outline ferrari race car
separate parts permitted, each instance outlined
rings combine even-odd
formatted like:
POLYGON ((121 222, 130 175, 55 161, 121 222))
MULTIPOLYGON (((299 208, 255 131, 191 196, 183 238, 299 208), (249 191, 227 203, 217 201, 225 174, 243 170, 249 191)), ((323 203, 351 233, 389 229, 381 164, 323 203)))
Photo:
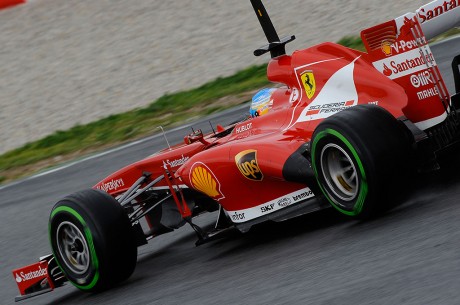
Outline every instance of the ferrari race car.
POLYGON ((460 55, 452 59, 456 94, 449 95, 427 40, 453 27, 460 26, 460 1, 436 0, 411 13, 362 31, 361 36, 368 52, 357 51, 332 43, 324 43, 286 55, 285 47, 295 36, 280 39, 261 1, 250 0, 268 41, 266 45, 254 51, 254 55, 272 54, 267 70, 268 79, 279 86, 262 90, 254 96, 248 117, 229 126, 217 126, 217 131, 205 135, 200 129, 185 136, 183 144, 169 147, 112 174, 90 189, 74 193, 58 201, 51 211, 49 222, 49 237, 53 254, 42 257, 38 263, 14 270, 13 274, 21 294, 19 300, 50 291, 68 281, 81 290, 90 292, 107 289, 129 277, 135 269, 138 247, 152 239, 188 224, 196 231, 198 245, 223 237, 230 231, 246 232, 254 225, 268 220, 281 221, 332 206, 339 212, 356 218, 366 218, 375 216, 398 203, 389 194, 396 193, 409 173, 438 169, 437 154, 459 140, 460 74, 460 55), (204 212, 215 212, 216 222, 211 231, 194 224, 194 217, 204 212))

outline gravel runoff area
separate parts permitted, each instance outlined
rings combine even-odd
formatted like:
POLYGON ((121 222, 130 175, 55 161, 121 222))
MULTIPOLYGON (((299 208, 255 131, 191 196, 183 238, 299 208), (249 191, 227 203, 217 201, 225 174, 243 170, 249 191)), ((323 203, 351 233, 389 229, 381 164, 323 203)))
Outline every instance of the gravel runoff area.
MULTIPOLYGON (((147 105, 165 93, 192 88, 221 76, 226 76, 250 65, 265 63, 269 56, 257 58, 252 55, 253 50, 266 42, 249 0, 216 1, 202 0, 172 1, 150 0, 30 0, 25 4, 0 12, 0 153, 7 151, 43 137, 57 130, 65 130, 77 124, 84 124, 112 114, 147 105)), ((288 52, 327 40, 336 41, 346 35, 358 35, 360 30, 414 10, 428 1, 400 0, 302 0, 265 0, 265 4, 281 36, 295 33, 297 40, 288 46, 288 52)))

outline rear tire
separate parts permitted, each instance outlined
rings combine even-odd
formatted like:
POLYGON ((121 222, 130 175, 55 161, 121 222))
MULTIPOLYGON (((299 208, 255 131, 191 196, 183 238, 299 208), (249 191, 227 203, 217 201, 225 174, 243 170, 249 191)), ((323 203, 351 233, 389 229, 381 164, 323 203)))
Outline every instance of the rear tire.
POLYGON ((90 292, 104 290, 128 278, 134 271, 137 259, 137 247, 132 227, 127 215, 119 203, 112 197, 106 193, 98 190, 89 189, 72 194, 59 201, 52 210, 49 222, 49 236, 54 257, 69 281, 79 289, 90 292))
POLYGON ((312 137, 312 166, 319 185, 323 193, 332 206, 342 213, 353 217, 366 218, 374 216, 381 212, 398 204, 402 198, 400 191, 404 188, 403 183, 409 172, 410 141, 402 125, 388 112, 381 107, 370 105, 362 105, 345 110, 328 118, 318 125, 312 137))

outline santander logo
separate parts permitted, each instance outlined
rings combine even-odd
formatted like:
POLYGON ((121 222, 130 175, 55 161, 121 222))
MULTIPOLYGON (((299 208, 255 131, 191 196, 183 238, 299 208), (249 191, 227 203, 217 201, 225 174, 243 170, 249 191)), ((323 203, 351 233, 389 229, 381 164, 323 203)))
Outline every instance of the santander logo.
POLYGON ((383 64, 384 67, 383 74, 388 77, 392 75, 393 73, 391 69, 390 70, 386 64, 383 64))
POLYGON ((47 275, 47 270, 42 268, 40 265, 38 270, 31 271, 26 273, 22 271, 18 274, 17 272, 15 275, 16 282, 19 283, 41 277, 47 275))
POLYGON ((451 0, 449 1, 444 1, 442 4, 435 7, 426 7, 426 9, 423 7, 417 12, 420 19, 421 19, 421 23, 428 21, 444 14, 460 6, 460 0, 451 0))
POLYGON ((415 49, 410 51, 377 61, 373 62, 374 67, 386 76, 391 79, 395 79, 403 77, 409 75, 417 73, 426 69, 428 63, 432 66, 437 66, 433 55, 430 51, 428 54, 421 54, 419 50, 415 49))

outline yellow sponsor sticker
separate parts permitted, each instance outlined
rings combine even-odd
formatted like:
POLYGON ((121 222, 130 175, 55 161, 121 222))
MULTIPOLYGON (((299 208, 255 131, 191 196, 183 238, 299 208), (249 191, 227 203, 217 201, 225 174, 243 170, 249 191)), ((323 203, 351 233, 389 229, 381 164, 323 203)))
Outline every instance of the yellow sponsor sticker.
POLYGON ((220 184, 215 177, 211 171, 206 167, 202 165, 198 165, 193 168, 191 172, 191 181, 192 185, 195 189, 200 191, 212 198, 217 199, 223 198, 223 196, 220 192, 220 184))
POLYGON ((305 90, 307 96, 310 100, 313 97, 316 91, 316 84, 314 75, 312 71, 306 71, 301 74, 301 80, 305 90))
POLYGON ((257 181, 263 181, 263 174, 258 164, 257 159, 257 150, 246 150, 239 153, 235 156, 235 160, 237 167, 241 173, 244 177, 250 180, 257 181))

